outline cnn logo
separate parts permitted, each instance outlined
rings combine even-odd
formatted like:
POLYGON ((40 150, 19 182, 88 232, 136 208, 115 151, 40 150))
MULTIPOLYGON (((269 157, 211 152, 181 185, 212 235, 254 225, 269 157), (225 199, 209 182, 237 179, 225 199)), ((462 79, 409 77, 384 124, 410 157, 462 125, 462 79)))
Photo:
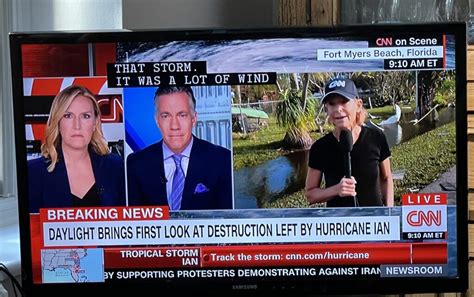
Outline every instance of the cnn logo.
POLYGON ((336 80, 332 82, 331 82, 328 87, 328 88, 332 89, 333 88, 340 87, 344 88, 346 83, 345 82, 344 80, 336 80))
POLYGON ((441 226, 442 222, 442 213, 440 210, 434 211, 430 211, 432 210, 427 211, 413 210, 408 213, 407 217, 407 221, 410 226, 418 227, 423 225, 430 226, 441 226))
POLYGON ((402 206, 402 232, 447 232, 447 205, 415 205, 413 206, 402 206))

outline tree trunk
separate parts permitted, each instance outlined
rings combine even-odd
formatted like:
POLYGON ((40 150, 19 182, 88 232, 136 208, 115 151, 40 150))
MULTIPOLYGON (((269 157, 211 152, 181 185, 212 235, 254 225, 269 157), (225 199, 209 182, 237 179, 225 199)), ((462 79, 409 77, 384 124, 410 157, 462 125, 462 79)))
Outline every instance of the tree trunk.
POLYGON ((420 71, 418 74, 418 98, 417 98, 419 105, 419 112, 420 110, 419 118, 423 117, 430 109, 435 96, 436 89, 439 84, 439 74, 435 71, 420 71))
POLYGON ((299 85, 299 81, 297 73, 292 73, 290 79, 290 84, 291 88, 297 91, 301 90, 300 89, 299 85))
POLYGON ((310 147, 313 142, 313 141, 308 131, 300 131, 297 133, 291 133, 287 131, 283 140, 285 148, 287 148, 306 149, 310 147))
POLYGON ((302 95, 303 107, 303 111, 306 111, 306 107, 308 94, 308 89, 310 80, 309 79, 309 75, 310 74, 307 73, 303 74, 303 91, 302 95))
POLYGON ((240 106, 242 102, 241 94, 241 90, 240 85, 236 85, 235 88, 236 86, 236 95, 235 93, 237 100, 237 102, 240 106))

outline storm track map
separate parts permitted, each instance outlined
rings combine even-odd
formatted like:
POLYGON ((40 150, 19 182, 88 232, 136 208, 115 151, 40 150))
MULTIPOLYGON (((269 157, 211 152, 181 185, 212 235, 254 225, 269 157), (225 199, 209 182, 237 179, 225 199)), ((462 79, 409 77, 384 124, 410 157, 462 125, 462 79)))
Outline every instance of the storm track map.
POLYGON ((91 249, 79 248, 77 249, 48 249, 42 250, 41 256, 42 272, 43 282, 47 283, 54 282, 73 283, 84 282, 103 282, 103 249, 91 249))

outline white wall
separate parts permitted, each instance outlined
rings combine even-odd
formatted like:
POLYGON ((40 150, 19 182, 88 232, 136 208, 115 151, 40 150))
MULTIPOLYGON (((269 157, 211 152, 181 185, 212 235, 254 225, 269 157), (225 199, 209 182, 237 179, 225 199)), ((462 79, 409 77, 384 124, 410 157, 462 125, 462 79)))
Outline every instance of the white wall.
POLYGON ((232 28, 271 27, 276 25, 277 7, 278 1, 274 0, 161 0, 157 1, 149 0, 122 0, 123 8, 123 28, 130 29, 153 29, 176 28, 232 28))
POLYGON ((26 31, 75 30, 91 30, 122 29, 122 0, 16 0, 18 1, 6 0, 14 2, 16 13, 20 17, 15 24, 15 30, 26 31))

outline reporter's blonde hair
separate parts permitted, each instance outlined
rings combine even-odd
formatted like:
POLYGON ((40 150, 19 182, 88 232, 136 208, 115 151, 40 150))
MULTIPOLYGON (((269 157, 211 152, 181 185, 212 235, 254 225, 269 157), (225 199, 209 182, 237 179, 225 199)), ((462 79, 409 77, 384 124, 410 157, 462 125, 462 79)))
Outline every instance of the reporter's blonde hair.
POLYGON ((91 91, 84 87, 73 85, 66 88, 56 95, 53 101, 46 127, 45 136, 45 140, 41 147, 42 156, 43 156, 51 162, 47 169, 49 173, 53 171, 58 160, 58 152, 61 148, 61 137, 59 127, 59 123, 62 118, 73 101, 78 96, 83 96, 88 98, 91 100, 96 118, 96 126, 89 144, 89 149, 99 155, 105 155, 109 154, 109 149, 102 132, 100 117, 100 110, 97 102, 91 91))
POLYGON ((359 101, 361 105, 360 107, 360 111, 356 113, 356 124, 362 126, 365 122, 368 116, 368 112, 367 111, 364 107, 363 104, 362 99, 358 98, 355 99, 357 100, 361 100, 359 101))

